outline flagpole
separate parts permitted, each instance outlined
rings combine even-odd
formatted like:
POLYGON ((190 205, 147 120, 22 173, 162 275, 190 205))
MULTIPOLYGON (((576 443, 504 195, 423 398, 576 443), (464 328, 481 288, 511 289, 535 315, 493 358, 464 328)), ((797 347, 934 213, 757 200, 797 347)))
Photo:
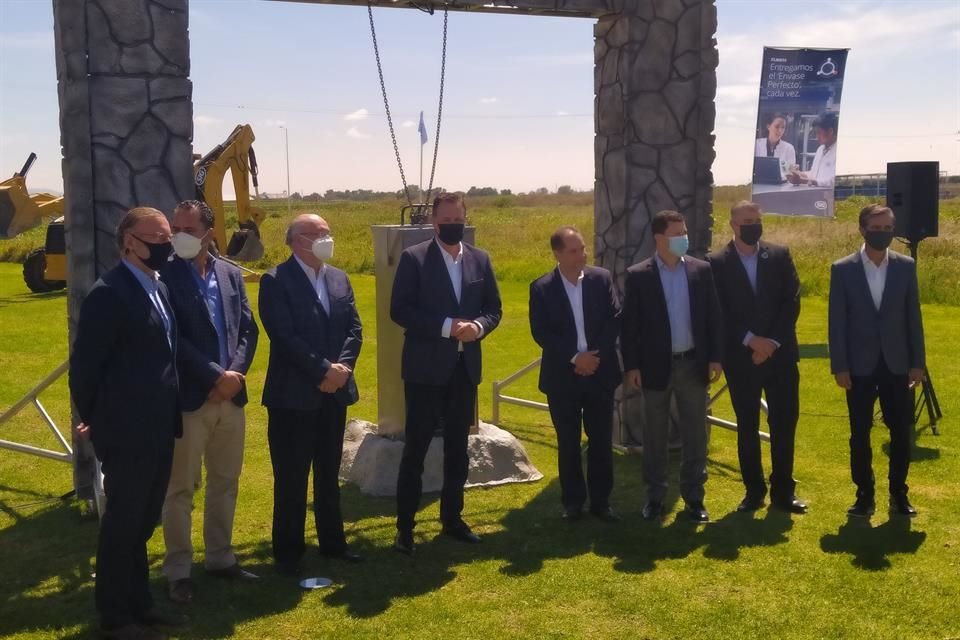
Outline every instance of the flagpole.
MULTIPOLYGON (((418 190, 418 196, 420 201, 423 202, 424 198, 422 191, 423 167, 423 151, 424 145, 420 143, 420 172, 418 190)), ((419 133, 418 136, 419 139, 419 133)))

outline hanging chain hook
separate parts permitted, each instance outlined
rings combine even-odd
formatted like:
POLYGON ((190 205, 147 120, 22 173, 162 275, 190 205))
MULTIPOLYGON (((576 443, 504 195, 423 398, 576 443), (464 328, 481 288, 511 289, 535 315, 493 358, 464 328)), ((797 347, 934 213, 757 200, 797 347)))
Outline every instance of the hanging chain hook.
MULTIPOLYGON (((413 205, 402 162, 397 141, 387 94, 372 9, 372 2, 368 2, 368 14, 380 86, 391 139, 403 187, 404 194, 409 205, 413 205)), ((444 4, 444 16, 441 63, 440 88, 438 106, 438 114, 433 157, 430 177, 426 198, 420 197, 423 202, 428 201, 432 190, 436 167, 442 116, 445 74, 448 16, 448 7, 444 4)), ((433 14, 433 8, 431 4, 428 13, 433 14)), ((414 4, 419 9, 424 9, 414 4)))

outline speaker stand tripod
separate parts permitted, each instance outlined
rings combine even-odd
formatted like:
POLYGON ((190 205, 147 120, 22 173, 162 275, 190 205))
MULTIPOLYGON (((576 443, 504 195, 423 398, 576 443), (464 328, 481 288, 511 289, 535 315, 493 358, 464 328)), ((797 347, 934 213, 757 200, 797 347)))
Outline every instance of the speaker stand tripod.
MULTIPOLYGON (((918 423, 925 410, 927 412, 932 433, 939 436, 938 422, 943 416, 928 368, 924 367, 924 375, 921 385, 921 392, 915 403, 914 410, 914 424, 918 423)), ((910 241, 906 243, 912 257, 917 264, 918 258, 918 248, 919 242, 910 241)))

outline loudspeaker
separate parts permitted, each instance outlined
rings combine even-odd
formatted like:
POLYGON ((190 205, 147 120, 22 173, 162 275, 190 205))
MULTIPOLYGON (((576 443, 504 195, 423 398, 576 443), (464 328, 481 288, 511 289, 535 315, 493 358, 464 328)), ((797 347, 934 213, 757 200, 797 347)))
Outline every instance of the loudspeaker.
POLYGON ((938 233, 939 199, 939 163, 935 161, 923 161, 919 162, 900 162, 887 164, 887 206, 893 210, 896 217, 895 235, 914 243, 929 237, 936 237, 938 233))

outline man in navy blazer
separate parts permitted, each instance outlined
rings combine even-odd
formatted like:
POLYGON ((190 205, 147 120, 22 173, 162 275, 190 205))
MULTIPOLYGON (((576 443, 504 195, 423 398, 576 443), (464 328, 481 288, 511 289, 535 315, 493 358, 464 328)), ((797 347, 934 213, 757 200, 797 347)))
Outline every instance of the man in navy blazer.
POLYGON ((687 516, 696 522, 707 522, 709 516, 704 504, 707 450, 706 421, 706 399, 709 384, 718 380, 722 372, 723 334, 720 304, 709 264, 685 254, 689 247, 684 216, 676 211, 661 211, 654 216, 651 226, 656 248, 654 256, 628 269, 625 283, 621 343, 625 384, 634 389, 643 389, 646 418, 643 425, 643 473, 647 491, 647 502, 643 509, 644 519, 654 520, 663 515, 667 487, 668 439, 671 396, 676 400, 682 446, 680 489, 687 516))
POLYGON ((850 516, 869 518, 875 511, 875 486, 870 438, 875 402, 879 398, 884 421, 890 432, 889 487, 891 512, 907 516, 917 515, 907 496, 913 416, 913 388, 923 381, 925 366, 925 350, 915 262, 910 258, 889 250, 894 234, 895 217, 891 209, 874 203, 860 212, 859 225, 864 241, 860 251, 835 262, 831 270, 829 309, 829 341, 832 372, 839 386, 845 389, 851 430, 850 444, 852 478, 857 487, 855 504, 847 511, 850 516))
POLYGON ((437 237, 406 249, 401 255, 392 289, 391 319, 405 329, 401 371, 405 386, 406 415, 404 448, 398 476, 397 500, 398 504, 396 550, 410 555, 414 551, 413 530, 422 490, 423 463, 434 433, 442 427, 444 442, 444 475, 440 511, 444 534, 469 543, 478 543, 480 539, 462 519, 464 488, 469 469, 467 449, 469 429, 474 420, 477 387, 481 380, 481 341, 498 326, 502 314, 499 293, 490 260, 486 253, 462 241, 467 208, 459 194, 439 194, 433 203, 432 220, 437 237))
POLYGON ((533 338, 542 349, 539 388, 547 397, 551 418, 557 433, 559 477, 564 518, 570 521, 579 520, 589 494, 591 514, 605 521, 615 521, 619 519, 610 507, 609 499, 613 484, 612 435, 613 397, 622 375, 616 348, 620 325, 620 304, 610 273, 605 269, 586 265, 586 253, 582 236, 576 228, 564 225, 553 233, 550 242, 557 264, 556 268, 530 284, 529 318, 533 338), (587 480, 585 484, 581 460, 581 423, 588 437, 587 480))
POLYGON ((315 214, 301 214, 290 223, 285 239, 293 255, 261 278, 258 310, 271 346, 262 402, 268 409, 268 439, 274 478, 273 555, 279 572, 296 576, 305 547, 304 534, 307 486, 311 465, 313 469, 314 512, 320 555, 355 562, 362 560, 346 544, 340 502, 339 475, 347 408, 359 399, 353 372, 361 350, 362 327, 348 275, 327 263, 333 255, 333 237, 326 221, 315 214))
POLYGON ((163 571, 168 581, 168 595, 174 602, 187 603, 193 599, 193 585, 190 577, 193 553, 191 526, 194 493, 201 483, 201 465, 206 469, 204 524, 205 567, 209 575, 229 579, 249 579, 257 577, 239 567, 232 545, 232 531, 244 450, 246 389, 245 376, 255 355, 258 333, 239 268, 209 253, 213 235, 214 215, 206 203, 190 199, 176 206, 172 221, 172 243, 176 255, 161 271, 161 279, 167 285, 180 332, 178 367, 184 435, 175 446, 171 478, 163 508, 163 529, 166 548, 163 571))
POLYGON ((87 295, 81 308, 70 361, 69 382, 72 399, 82 422, 77 431, 91 438, 104 478, 106 508, 101 520, 98 539, 95 598, 103 634, 109 638, 165 638, 148 627, 175 621, 155 609, 148 582, 149 573, 146 545, 158 523, 170 473, 175 439, 182 434, 176 365, 177 324, 165 285, 159 281, 157 272, 170 256, 170 228, 164 215, 156 209, 141 207, 130 210, 118 225, 117 240, 123 261, 103 275, 87 295))

